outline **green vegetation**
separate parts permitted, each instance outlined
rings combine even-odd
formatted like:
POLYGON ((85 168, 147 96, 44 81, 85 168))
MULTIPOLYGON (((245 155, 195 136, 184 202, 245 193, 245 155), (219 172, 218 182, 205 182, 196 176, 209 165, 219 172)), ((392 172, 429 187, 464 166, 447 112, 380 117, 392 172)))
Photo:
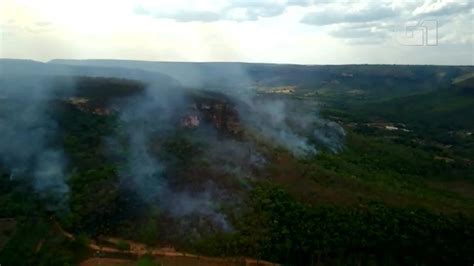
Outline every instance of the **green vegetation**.
POLYGON ((119 200, 119 193, 117 184, 118 178, 116 167, 106 156, 106 148, 102 138, 111 134, 113 129, 114 117, 101 116, 86 112, 82 112, 69 106, 62 106, 57 119, 63 129, 62 136, 64 148, 71 158, 71 164, 72 174, 69 178, 69 184, 71 188, 70 203, 71 213, 70 211, 67 217, 62 217, 67 229, 77 232, 86 232, 90 234, 103 233, 107 232, 120 211, 119 200))
POLYGON ((66 239, 65 237, 55 230, 50 221, 40 217, 35 218, 31 217, 19 219, 19 226, 12 238, 2 250, 0 253, 0 261, 6 265, 74 265, 87 251, 82 247, 66 239))
POLYGON ((436 188, 429 186, 430 182, 443 182, 448 183, 461 180, 466 182, 465 189, 474 188, 472 181, 474 180, 472 167, 461 161, 446 161, 438 159, 432 152, 402 144, 383 138, 366 136, 348 131, 346 150, 338 154, 324 152, 315 157, 314 161, 310 160, 306 162, 308 169, 307 175, 320 185, 347 193, 359 200, 376 200, 399 206, 407 206, 412 205, 425 207, 433 210, 447 212, 461 212, 470 216, 474 215, 474 198, 472 194, 459 194, 447 189, 436 188))
MULTIPOLYGON (((197 189, 210 181, 223 186, 241 199, 218 208, 229 218, 231 230, 223 232, 215 230, 207 220, 179 221, 152 204, 146 204, 121 181, 119 175, 127 167, 124 162, 129 150, 119 143, 113 156, 109 153, 108 136, 119 135, 119 141, 126 142, 117 114, 102 112, 105 105, 121 97, 128 97, 143 90, 143 84, 116 79, 85 79, 80 82, 78 96, 90 99, 89 109, 82 109, 66 101, 55 101, 48 113, 57 122, 59 130, 55 145, 63 147, 69 158, 68 166, 70 175, 67 180, 70 190, 67 209, 54 212, 48 209, 39 197, 32 193, 32 186, 27 176, 11 177, 11 173, 0 166, 0 217, 14 218, 15 226, 7 225, 0 229, 0 265, 75 265, 92 255, 88 245, 102 235, 138 241, 149 246, 172 246, 182 250, 215 256, 247 256, 292 265, 313 265, 319 263, 331 265, 470 265, 474 260, 474 121, 474 95, 469 87, 473 77, 466 70, 446 67, 433 68, 411 67, 407 70, 394 66, 387 66, 370 76, 373 66, 345 66, 339 69, 327 66, 319 77, 311 79, 311 72, 292 75, 299 67, 289 67, 275 83, 302 79, 293 95, 261 95, 295 102, 301 112, 318 104, 323 117, 339 122, 346 130, 345 146, 338 154, 321 148, 317 154, 298 159, 282 148, 275 148, 258 136, 244 136, 266 155, 267 162, 263 168, 253 172, 253 181, 241 176, 237 170, 232 176, 212 170, 212 163, 227 166, 224 159, 208 154, 214 143, 203 141, 206 130, 175 130, 165 138, 158 134, 150 145, 150 151, 166 164, 168 174, 173 177, 172 185, 178 188, 185 183, 197 189), (420 82, 441 72, 446 76, 438 81, 420 82), (70 240, 59 228, 72 233, 77 238, 70 240), (184 223, 187 230, 180 230, 184 223)), ((158 265, 153 257, 144 256, 138 261, 138 265, 158 265)), ((128 241, 119 241, 112 247, 124 251, 131 250, 128 241)), ((196 93, 194 97, 219 97, 219 94, 196 93)), ((267 70, 253 69, 252 76, 266 75, 267 70)), ((283 71, 276 67, 272 75, 283 71)))
POLYGON ((130 245, 129 243, 122 240, 119 240, 116 244, 117 249, 123 251, 131 250, 130 249, 130 245))
POLYGON ((160 266, 160 264, 156 262, 155 261, 152 256, 144 256, 140 258, 137 263, 137 266, 160 266))
POLYGON ((444 264, 461 265, 467 264, 474 259, 472 252, 474 245, 474 222, 460 216, 445 216, 417 208, 392 208, 376 202, 354 208, 348 208, 333 206, 313 206, 296 201, 282 189, 268 184, 260 184, 255 187, 248 199, 244 214, 236 222, 237 233, 229 235, 219 235, 200 243, 201 252, 212 250, 211 254, 220 255, 246 254, 258 258, 281 262, 287 264, 312 265, 318 262, 348 265, 369 264, 392 265, 440 265, 444 264))

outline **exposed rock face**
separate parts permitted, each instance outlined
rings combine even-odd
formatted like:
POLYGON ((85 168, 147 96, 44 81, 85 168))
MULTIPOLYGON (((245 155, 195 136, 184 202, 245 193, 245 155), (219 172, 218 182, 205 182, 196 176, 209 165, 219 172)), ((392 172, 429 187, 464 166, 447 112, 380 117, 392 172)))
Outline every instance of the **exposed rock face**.
MULTIPOLYGON (((221 134, 237 137, 241 135, 243 130, 239 117, 235 102, 225 95, 217 92, 192 90, 193 91, 185 91, 184 95, 188 102, 188 106, 184 108, 177 108, 176 119, 178 126, 185 128, 195 128, 206 124, 211 125, 221 134)), ((108 98, 98 102, 96 99, 75 96, 64 100, 66 103, 70 104, 83 112, 87 112, 102 116, 107 116, 116 112, 118 107, 110 107, 103 103, 108 102, 108 98)))
POLYGON ((112 110, 103 106, 95 106, 91 104, 89 99, 81 97, 71 97, 64 101, 74 106, 79 110, 82 112, 88 112, 101 116, 107 116, 112 114, 112 110))
POLYGON ((190 108, 191 113, 183 117, 181 121, 181 126, 186 127, 196 127, 200 125, 201 121, 212 124, 220 133, 237 136, 241 134, 243 130, 242 126, 240 122, 239 115, 235 107, 235 103, 231 101, 228 97, 220 93, 203 91, 191 92, 189 97, 191 104, 190 108))
POLYGON ((181 118, 181 126, 187 128, 191 128, 198 127, 200 124, 200 119, 198 115, 196 114, 190 114, 181 118))

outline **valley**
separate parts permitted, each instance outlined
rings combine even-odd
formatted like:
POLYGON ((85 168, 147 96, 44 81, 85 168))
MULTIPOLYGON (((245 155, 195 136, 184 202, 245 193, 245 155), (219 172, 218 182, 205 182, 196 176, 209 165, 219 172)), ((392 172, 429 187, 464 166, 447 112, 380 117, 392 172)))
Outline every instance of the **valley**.
POLYGON ((4 73, 0 80, 0 128, 4 134, 0 149, 0 263, 7 265, 272 265, 368 265, 430 265, 471 263, 474 236, 474 120, 473 67, 456 66, 355 65, 324 66, 230 63, 195 63, 93 60, 54 60, 48 63, 17 60, 0 60, 4 73))

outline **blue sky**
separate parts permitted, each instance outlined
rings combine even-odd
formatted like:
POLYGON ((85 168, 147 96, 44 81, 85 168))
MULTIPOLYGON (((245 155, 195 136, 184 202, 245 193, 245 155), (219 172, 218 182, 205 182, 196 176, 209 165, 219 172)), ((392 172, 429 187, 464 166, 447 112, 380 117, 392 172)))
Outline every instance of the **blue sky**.
POLYGON ((326 1, 286 0, 206 0, 202 1, 180 0, 137 1, 121 0, 85 0, 79 1, 57 0, 30 1, 22 0, 1 0, 0 5, 0 58, 24 58, 46 61, 55 58, 73 58, 77 59, 98 58, 180 61, 233 61, 314 64, 376 64, 463 64, 472 65, 474 61, 474 26, 473 1, 468 0, 398 1, 326 1))

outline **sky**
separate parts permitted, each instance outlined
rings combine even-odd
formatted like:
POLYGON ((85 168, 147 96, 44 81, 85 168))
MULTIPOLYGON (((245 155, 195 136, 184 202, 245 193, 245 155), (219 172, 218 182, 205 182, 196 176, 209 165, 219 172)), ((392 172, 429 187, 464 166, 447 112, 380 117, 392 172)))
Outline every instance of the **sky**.
POLYGON ((391 1, 337 0, 167 0, 148 1, 144 0, 83 0, 79 1, 59 0, 0 0, 0 58, 16 58, 46 61, 57 58, 82 59, 125 59, 159 61, 225 61, 312 64, 417 64, 474 65, 474 0, 391 1))

